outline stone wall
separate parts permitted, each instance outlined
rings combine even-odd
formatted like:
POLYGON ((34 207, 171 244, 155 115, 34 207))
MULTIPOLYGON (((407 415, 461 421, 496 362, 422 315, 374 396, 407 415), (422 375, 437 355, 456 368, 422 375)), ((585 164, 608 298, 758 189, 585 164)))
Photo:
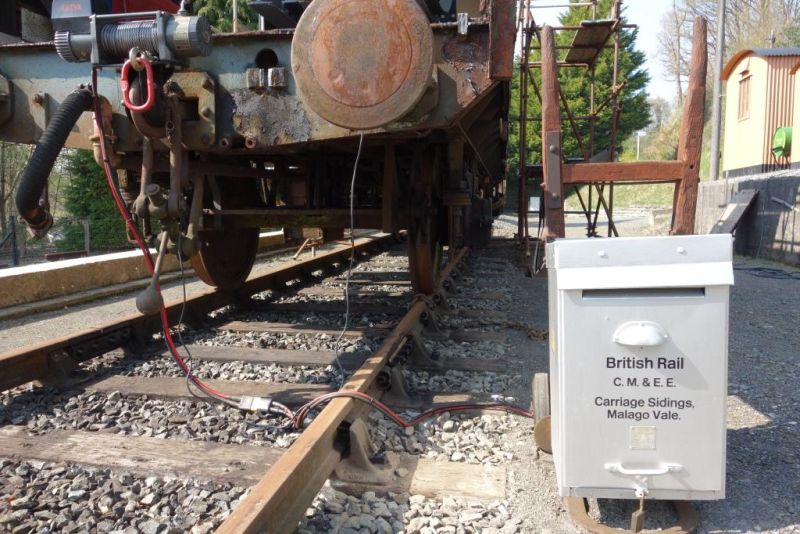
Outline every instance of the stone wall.
POLYGON ((711 182, 702 182, 699 189, 696 228, 696 233, 708 233, 724 211, 727 201, 735 192, 745 189, 755 189, 760 192, 753 204, 740 223, 735 233, 735 252, 740 254, 774 260, 793 265, 800 265, 800 170, 789 170, 711 182))

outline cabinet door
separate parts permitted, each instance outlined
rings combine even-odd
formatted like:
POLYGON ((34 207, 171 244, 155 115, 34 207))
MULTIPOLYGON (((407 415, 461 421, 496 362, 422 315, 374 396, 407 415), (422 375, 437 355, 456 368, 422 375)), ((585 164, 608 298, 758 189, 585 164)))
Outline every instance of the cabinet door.
POLYGON ((727 287, 675 289, 567 291, 564 303, 559 399, 562 404, 558 424, 562 439, 564 476, 563 485, 570 488, 620 488, 634 490, 641 485, 644 476, 648 490, 676 490, 696 492, 720 492, 724 489, 726 395, 727 391, 727 287))

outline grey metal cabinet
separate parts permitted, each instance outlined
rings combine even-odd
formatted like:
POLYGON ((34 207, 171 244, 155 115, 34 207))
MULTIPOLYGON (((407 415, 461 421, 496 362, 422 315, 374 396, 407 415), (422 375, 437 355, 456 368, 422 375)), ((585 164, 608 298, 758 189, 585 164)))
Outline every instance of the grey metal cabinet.
POLYGON ((733 284, 731 235, 706 235, 644 238, 557 240, 547 246, 550 306, 550 383, 553 453, 561 496, 686 500, 719 499, 725 496, 726 418, 729 286, 733 284))

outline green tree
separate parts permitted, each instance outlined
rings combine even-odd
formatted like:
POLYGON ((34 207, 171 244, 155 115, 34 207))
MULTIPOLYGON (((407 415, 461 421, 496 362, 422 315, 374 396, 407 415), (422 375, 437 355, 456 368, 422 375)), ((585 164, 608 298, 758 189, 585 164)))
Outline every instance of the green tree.
POLYGON ((4 142, 0 142, 0 235, 4 236, 6 232, 9 216, 16 215, 16 207, 14 204, 14 199, 16 192, 17 183, 26 163, 30 159, 31 153, 31 148, 25 145, 4 142))
MULTIPOLYGON (((625 83, 618 100, 621 112, 616 144, 618 152, 629 137, 649 124, 651 115, 646 88, 650 78, 644 67, 646 58, 642 52, 636 49, 638 29, 622 29, 620 35, 619 83, 625 83)), ((560 68, 559 79, 563 93, 574 116, 588 116, 590 109, 590 93, 591 81, 588 69, 580 68, 560 68)), ((520 76, 518 67, 511 84, 512 100, 510 107, 509 160, 512 176, 516 176, 519 168, 519 114, 520 76)), ((614 58, 613 50, 607 47, 601 53, 596 63, 596 105, 599 106, 609 98, 612 89, 614 58)), ((594 149, 591 155, 595 155, 608 149, 611 141, 612 106, 608 105, 600 111, 596 125, 594 149)), ((540 122, 529 121, 527 128, 529 164, 541 161, 540 122)), ((568 157, 582 157, 581 151, 562 106, 563 153, 568 157)), ((562 25, 577 25, 583 20, 591 19, 590 8, 572 7, 559 18, 562 25)), ((535 92, 531 86, 528 102, 528 118, 537 118, 541 116, 541 106, 535 92)), ((558 31, 556 38, 556 45, 569 45, 574 37, 575 31, 558 31)), ((578 125, 585 147, 589 150, 588 121, 580 121, 578 125)), ((613 0, 600 0, 597 13, 610 13, 613 0)), ((540 72, 534 71, 534 78, 537 85, 541 84, 540 72)), ((539 61, 539 55, 536 51, 530 61, 539 61)), ((566 50, 559 50, 559 59, 563 59, 566 50)))
MULTIPOLYGON (((649 99, 651 110, 651 122, 645 129, 637 133, 641 133, 642 137, 639 141, 639 160, 673 160, 677 158, 677 148, 683 108, 674 105, 669 101, 659 97, 649 99)), ((632 135, 624 144, 620 159, 624 161, 635 161, 637 156, 637 135, 632 135)))
MULTIPOLYGON (((195 14, 205 16, 216 30, 223 33, 232 31, 233 9, 233 2, 236 0, 196 0, 192 2, 192 9, 195 14)), ((247 0, 238 0, 238 16, 240 24, 252 29, 258 28, 258 17, 249 6, 247 0)))
MULTIPOLYGON (((635 48, 639 29, 627 29, 620 32, 620 54, 618 83, 625 83, 617 102, 622 110, 617 135, 617 148, 635 132, 646 127, 650 121, 650 107, 646 90, 650 78, 644 67, 646 59, 643 53, 635 48)), ((559 77, 562 88, 574 116, 585 116, 589 114, 590 92, 591 81, 586 70, 578 68, 561 69, 559 77)), ((605 49, 596 63, 596 102, 598 106, 607 101, 611 95, 613 81, 614 59, 613 49, 605 49)), ((608 149, 611 141, 612 110, 609 104, 599 115, 595 131, 595 146, 594 155, 608 149)), ((590 18, 588 8, 572 8, 559 19, 562 25, 578 25, 583 20, 590 18)), ((573 135, 565 135, 564 149, 567 156, 581 156, 578 144, 573 135)), ((570 45, 575 32, 558 32, 557 41, 558 45, 570 45)), ((601 0, 598 4, 598 13, 610 12, 613 0, 601 0)), ((568 131, 565 124, 564 131, 568 131)))
POLYGON ((91 152, 82 150, 64 152, 64 168, 72 177, 64 192, 64 201, 66 209, 77 223, 64 226, 64 239, 58 243, 61 250, 79 250, 84 248, 83 226, 78 222, 88 220, 90 228, 90 243, 92 250, 105 250, 127 246, 127 241, 125 224, 120 216, 111 194, 108 190, 103 172, 95 161, 91 152))

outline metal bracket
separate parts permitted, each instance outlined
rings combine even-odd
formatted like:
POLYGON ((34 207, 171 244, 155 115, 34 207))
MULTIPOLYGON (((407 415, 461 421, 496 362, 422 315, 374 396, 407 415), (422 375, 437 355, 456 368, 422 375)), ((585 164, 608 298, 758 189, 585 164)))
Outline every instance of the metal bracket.
POLYGON ((59 351, 48 356, 46 374, 37 381, 44 386, 55 386, 69 384, 82 381, 86 378, 76 374, 81 370, 77 362, 64 351, 59 351))
POLYGON ((422 341, 418 336, 410 336, 408 345, 408 352, 407 361, 413 367, 417 369, 440 369, 444 367, 443 361, 429 351, 422 341))
POLYGON ((547 207, 557 209, 563 207, 561 168, 561 156, 562 152, 561 141, 561 134, 559 131, 545 132, 546 145, 546 150, 544 151, 545 167, 545 186, 547 207))
POLYGON ((168 92, 182 100, 197 100, 197 120, 187 120, 183 122, 182 143, 186 148, 194 150, 204 150, 216 143, 216 105, 215 82, 206 72, 181 71, 172 75, 164 86, 168 92))
POLYGON ((346 437, 342 436, 347 443, 347 448, 342 460, 334 469, 333 474, 337 480, 346 483, 351 483, 375 485, 387 485, 394 481, 394 467, 390 465, 382 465, 372 461, 373 449, 369 436, 367 425, 363 420, 357 419, 339 431, 343 434, 346 432, 346 437))
POLYGON ((48 110, 49 106, 50 98, 49 94, 44 92, 37 92, 32 97, 32 101, 30 107, 30 111, 36 127, 36 140, 38 141, 41 137, 46 129, 50 118, 48 110))
POLYGON ((259 93, 263 93, 269 90, 282 90, 288 88, 288 83, 286 71, 285 67, 273 67, 268 69, 260 68, 247 68, 246 75, 247 86, 249 90, 259 93))
POLYGON ((378 386, 384 391, 381 399, 385 404, 406 406, 413 402, 413 401, 406 391, 405 384, 405 380, 402 371, 399 367, 386 366, 380 373, 377 379, 378 386))
POLYGON ((440 327, 438 317, 434 309, 439 305, 431 306, 420 314, 420 323, 422 326, 422 331, 426 337, 429 337, 433 339, 448 339, 449 337, 440 327))

